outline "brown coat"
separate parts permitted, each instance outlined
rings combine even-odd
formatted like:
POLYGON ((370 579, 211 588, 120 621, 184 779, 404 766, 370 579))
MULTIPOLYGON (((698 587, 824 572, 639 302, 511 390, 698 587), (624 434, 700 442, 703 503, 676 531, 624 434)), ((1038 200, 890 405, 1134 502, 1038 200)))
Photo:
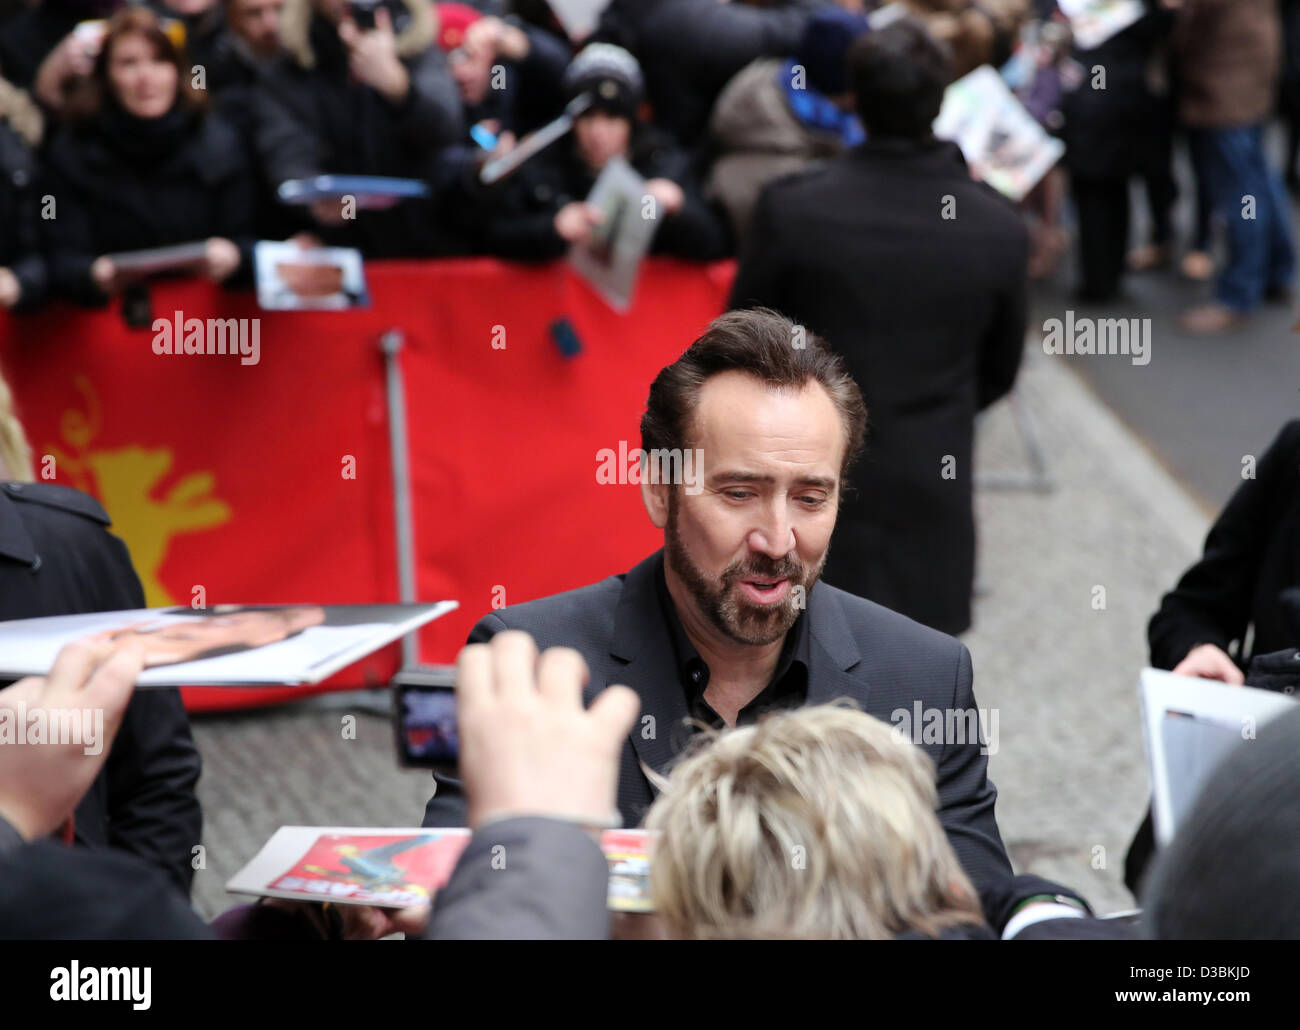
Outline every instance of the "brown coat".
POLYGON ((719 154, 712 167, 705 191, 706 198, 725 207, 738 239, 744 238, 754 205, 764 185, 775 179, 799 170, 813 160, 831 156, 843 150, 840 138, 804 126, 791 110, 775 78, 785 61, 778 58, 761 58, 750 63, 729 82, 717 100, 710 119, 709 133, 719 154))
POLYGON ((1264 121, 1273 110, 1281 68, 1282 39, 1277 0, 1184 0, 1174 27, 1174 45, 1181 75, 1180 117, 1184 124, 1193 128, 1227 128, 1248 126, 1264 121))

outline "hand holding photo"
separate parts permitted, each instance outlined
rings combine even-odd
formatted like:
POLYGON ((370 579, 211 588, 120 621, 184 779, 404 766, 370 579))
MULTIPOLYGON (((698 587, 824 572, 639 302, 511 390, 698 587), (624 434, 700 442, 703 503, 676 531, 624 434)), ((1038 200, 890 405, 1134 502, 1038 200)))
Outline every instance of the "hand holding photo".
POLYGON ((0 622, 0 679, 47 674, 60 648, 84 637, 142 644, 146 650, 145 669, 136 683, 141 687, 192 685, 233 686, 268 686, 314 684, 459 606, 453 600, 429 604, 221 606, 204 609, 179 608, 130 610, 48 617, 0 622))
POLYGON ((292 241, 259 241, 254 248, 258 303, 265 310, 338 310, 369 306, 370 300, 364 273, 363 258, 358 250, 347 248, 302 248, 292 241))

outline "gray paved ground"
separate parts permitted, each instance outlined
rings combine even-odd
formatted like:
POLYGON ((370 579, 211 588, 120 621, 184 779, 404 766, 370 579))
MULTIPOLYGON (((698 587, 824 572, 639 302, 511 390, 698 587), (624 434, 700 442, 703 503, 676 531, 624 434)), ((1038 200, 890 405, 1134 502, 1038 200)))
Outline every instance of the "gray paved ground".
MULTIPOLYGON (((1070 299, 1077 284, 1072 249, 1057 278, 1035 289, 1034 326, 1073 307, 1079 316, 1151 318, 1153 339, 1150 364, 1140 367, 1084 356, 1067 359, 1119 416, 1152 450, 1164 465, 1210 509, 1217 512, 1238 483, 1241 456, 1261 453, 1286 420, 1300 417, 1300 336, 1293 328, 1300 316, 1297 302, 1265 305, 1247 326, 1222 336, 1196 338, 1180 333, 1176 322, 1182 310, 1212 298, 1212 287, 1183 280, 1171 269, 1127 276, 1124 299, 1101 310, 1076 304, 1070 299)), ((1190 167, 1180 151, 1174 165, 1182 194, 1174 212, 1181 244, 1188 242, 1193 192, 1190 167)), ((1132 184, 1133 242, 1146 239, 1146 200, 1137 182, 1132 184)), ((1292 237, 1300 247, 1300 211, 1292 204, 1292 237)), ((1275 168, 1282 166, 1280 139, 1272 138, 1275 168)))
MULTIPOLYGON (((981 490, 981 585, 974 629, 965 637, 973 655, 978 703, 998 712, 997 752, 990 758, 992 776, 1000 790, 998 820, 1017 868, 1050 876, 1080 889, 1104 912, 1132 904, 1121 883, 1123 852, 1146 804, 1147 786, 1135 690, 1137 674, 1145 660, 1144 625, 1158 599, 1196 552, 1207 520, 1162 468, 1059 359, 1030 350, 1019 391, 1036 422, 1058 489, 1047 494, 1015 490, 981 490), (1105 610, 1093 610, 1096 586, 1105 587, 1105 610)), ((428 776, 395 768, 388 722, 377 716, 359 714, 357 740, 343 740, 340 716, 359 708, 347 702, 336 712, 298 706, 246 715, 200 718, 195 731, 207 765, 200 791, 206 815, 207 867, 196 875, 195 902, 208 915, 231 904, 221 885, 277 827, 284 824, 417 825, 428 790, 428 776)), ((978 451, 983 472, 1024 469, 1024 452, 1008 407, 1000 404, 981 423, 978 451)))

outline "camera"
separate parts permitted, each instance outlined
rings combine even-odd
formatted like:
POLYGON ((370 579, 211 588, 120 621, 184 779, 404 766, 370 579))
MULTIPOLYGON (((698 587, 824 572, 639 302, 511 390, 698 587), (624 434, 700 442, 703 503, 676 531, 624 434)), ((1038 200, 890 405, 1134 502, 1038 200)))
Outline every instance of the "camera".
POLYGON ((396 746, 399 763, 405 767, 426 768, 451 776, 457 775, 459 746, 454 685, 450 684, 398 682, 393 683, 393 705, 396 746))
POLYGON ((409 12, 405 5, 389 0, 348 0, 346 9, 349 16, 361 31, 373 30, 376 26, 376 13, 381 7, 387 10, 395 33, 400 33, 409 19, 409 12))

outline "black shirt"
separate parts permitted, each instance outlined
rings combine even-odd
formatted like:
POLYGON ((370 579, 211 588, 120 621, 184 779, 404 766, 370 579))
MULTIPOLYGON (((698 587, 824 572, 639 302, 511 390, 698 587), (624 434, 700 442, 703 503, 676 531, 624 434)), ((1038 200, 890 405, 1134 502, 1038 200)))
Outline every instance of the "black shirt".
MULTIPOLYGON (((787 633, 772 679, 764 689, 737 714, 737 725, 752 725, 763 713, 773 710, 799 708, 806 702, 809 669, 807 615, 805 610, 787 633)), ((662 559, 657 569, 656 584, 661 610, 673 644, 676 668, 692 719, 716 729, 725 729, 725 723, 703 697, 710 681, 710 670, 686 634, 667 587, 662 559)))

